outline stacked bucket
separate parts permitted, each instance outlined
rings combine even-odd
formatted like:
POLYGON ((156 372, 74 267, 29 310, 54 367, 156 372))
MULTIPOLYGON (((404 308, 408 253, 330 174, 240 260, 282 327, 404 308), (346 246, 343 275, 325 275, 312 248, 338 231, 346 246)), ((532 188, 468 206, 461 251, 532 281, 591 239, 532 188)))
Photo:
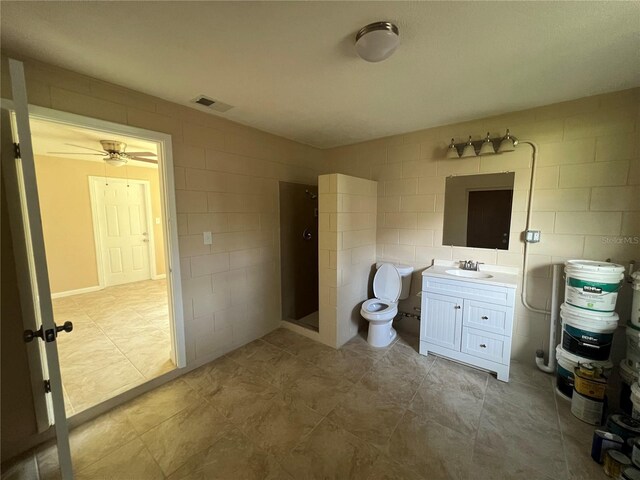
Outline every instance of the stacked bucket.
POLYGON ((620 405, 622 410, 626 413, 633 416, 633 418, 640 419, 640 387, 637 382, 640 376, 640 270, 632 275, 633 281, 633 299, 631 317, 626 329, 626 357, 620 364, 620 373, 622 384, 620 399, 620 405))
POLYGON ((595 425, 601 424, 604 411, 606 384, 613 367, 610 357, 614 333, 617 327, 619 318, 615 311, 618 293, 623 281, 625 267, 609 263, 584 260, 570 260, 565 263, 565 301, 560 308, 560 316, 562 320, 562 331, 561 342, 556 349, 557 357, 557 393, 571 400, 571 411, 575 416, 588 423, 595 425))

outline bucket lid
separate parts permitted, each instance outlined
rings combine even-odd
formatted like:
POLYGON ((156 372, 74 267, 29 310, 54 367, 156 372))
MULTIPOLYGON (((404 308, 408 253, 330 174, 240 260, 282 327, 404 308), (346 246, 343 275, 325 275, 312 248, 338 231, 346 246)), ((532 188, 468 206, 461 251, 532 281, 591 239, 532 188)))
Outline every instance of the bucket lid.
POLYGON ((609 416, 607 423, 610 421, 619 427, 630 432, 634 432, 636 435, 640 434, 640 421, 637 420, 628 415, 622 414, 614 414, 609 416))
POLYGON ((639 372, 636 371, 627 364, 625 360, 622 360, 620 364, 620 375, 623 382, 630 386, 634 383, 638 381, 639 377, 639 372))
POLYGON ((576 307, 567 303, 563 303, 560 307, 561 312, 565 312, 572 315, 583 318, 592 320, 601 321, 609 321, 614 319, 617 323, 619 320, 619 315, 615 312, 598 312, 584 309, 576 307))
POLYGON ((624 470, 621 475, 621 479, 624 480, 640 480, 640 470, 637 469, 633 467, 629 467, 624 470))
POLYGON ((376 272, 373 283, 373 289, 375 297, 381 300, 397 303, 401 290, 402 284, 400 275, 395 267, 389 263, 385 263, 376 272))
POLYGON ((595 366, 599 366, 606 370, 613 369, 613 363, 609 360, 601 361, 593 360, 576 355, 563 349, 560 343, 556 348, 556 354, 557 358, 562 358, 570 362, 576 366, 578 363, 585 364, 589 363, 595 366))
POLYGON ((574 259, 576 260, 569 260, 565 262, 565 267, 570 269, 582 271, 586 273, 620 273, 624 272, 625 268, 624 266, 612 263, 588 260, 574 259))
POLYGON ((619 463, 623 465, 631 465, 631 461, 628 456, 622 453, 621 451, 617 450, 609 449, 611 450, 607 450, 607 454, 610 456, 619 463))

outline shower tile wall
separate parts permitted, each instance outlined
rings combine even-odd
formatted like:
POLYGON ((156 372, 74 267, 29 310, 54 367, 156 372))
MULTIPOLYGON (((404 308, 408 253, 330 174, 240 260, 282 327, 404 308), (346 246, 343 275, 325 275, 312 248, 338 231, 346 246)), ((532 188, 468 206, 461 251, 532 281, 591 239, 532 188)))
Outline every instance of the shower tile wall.
MULTIPOLYGON (((542 241, 531 248, 529 275, 529 299, 532 304, 541 307, 549 306, 551 264, 571 258, 611 259, 618 262, 640 261, 640 135, 640 89, 632 89, 469 122, 434 128, 324 151, 332 171, 378 181, 377 259, 410 264, 421 270, 435 259, 472 259, 500 265, 522 266, 523 244, 519 239, 525 225, 531 150, 524 144, 516 152, 494 156, 449 160, 444 157, 446 147, 452 137, 461 140, 472 134, 478 140, 489 131, 494 135, 502 135, 507 127, 519 138, 532 140, 540 146, 534 201, 533 228, 542 229, 542 241), (448 175, 455 175, 500 172, 505 170, 516 171, 511 242, 507 251, 501 251, 443 246, 442 239, 445 180, 448 175)), ((512 356, 530 361, 536 349, 542 347, 547 338, 548 321, 541 315, 530 313, 518 305, 512 356)), ((630 307, 630 290, 624 288, 619 304, 624 309, 630 307)), ((410 312, 419 304, 412 296, 400 306, 410 312)), ((420 284, 413 281, 414 293, 420 284)))
POLYGON ((369 287, 375 260, 376 236, 377 182, 344 175, 334 174, 319 176, 319 231, 320 333, 320 341, 338 348, 354 336, 364 321, 360 315, 360 304, 369 298, 369 287))
POLYGON ((282 318, 286 320, 299 320, 313 313, 318 311, 318 211, 317 186, 285 182, 279 182, 280 229, 280 247, 282 318), (302 238, 305 231, 310 235, 306 238, 302 238))

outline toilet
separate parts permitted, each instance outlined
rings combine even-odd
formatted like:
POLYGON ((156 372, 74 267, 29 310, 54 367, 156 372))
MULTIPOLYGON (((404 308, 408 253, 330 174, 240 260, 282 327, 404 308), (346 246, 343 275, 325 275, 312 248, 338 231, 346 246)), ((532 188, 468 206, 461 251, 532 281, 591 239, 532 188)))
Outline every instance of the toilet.
POLYGON ((361 308, 361 316, 369 322, 368 336, 367 340, 369 344, 375 347, 386 347, 396 338, 396 332, 392 327, 392 322, 398 312, 398 300, 408 298, 410 290, 412 267, 406 265, 386 263, 376 263, 377 270, 373 283, 373 289, 375 297, 364 302, 361 308))

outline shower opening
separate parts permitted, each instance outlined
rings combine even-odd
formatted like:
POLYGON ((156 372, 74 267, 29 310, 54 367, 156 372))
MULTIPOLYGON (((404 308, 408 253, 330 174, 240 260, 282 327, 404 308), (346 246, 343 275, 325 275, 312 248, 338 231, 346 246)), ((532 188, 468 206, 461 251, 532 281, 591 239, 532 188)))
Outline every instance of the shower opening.
POLYGON ((280 210, 281 289, 281 298, 283 319, 317 332, 319 323, 318 308, 318 186, 283 182, 279 182, 280 210))

